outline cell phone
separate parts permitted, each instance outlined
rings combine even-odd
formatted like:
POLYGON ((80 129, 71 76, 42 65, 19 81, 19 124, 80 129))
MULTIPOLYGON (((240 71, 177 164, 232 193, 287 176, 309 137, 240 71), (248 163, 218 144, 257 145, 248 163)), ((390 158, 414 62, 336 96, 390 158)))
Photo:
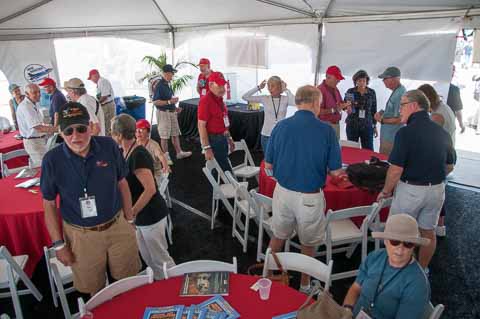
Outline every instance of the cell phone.
POLYGON ((273 172, 272 169, 265 168, 264 170, 266 174, 268 177, 272 177, 273 176, 273 172))

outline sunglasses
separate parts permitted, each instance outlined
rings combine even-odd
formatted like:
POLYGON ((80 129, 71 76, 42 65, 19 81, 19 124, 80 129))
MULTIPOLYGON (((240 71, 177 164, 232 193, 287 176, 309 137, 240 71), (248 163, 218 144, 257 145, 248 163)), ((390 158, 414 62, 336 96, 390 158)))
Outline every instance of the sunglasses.
POLYGON ((395 247, 400 245, 401 243, 405 248, 410 249, 414 247, 415 247, 415 245, 414 243, 404 242, 396 240, 389 240, 390 244, 395 247))
POLYGON ((88 128, 88 127, 84 125, 79 125, 81 126, 73 127, 69 127, 62 131, 65 136, 71 136, 74 132, 75 131, 80 134, 83 134, 87 132, 88 128))

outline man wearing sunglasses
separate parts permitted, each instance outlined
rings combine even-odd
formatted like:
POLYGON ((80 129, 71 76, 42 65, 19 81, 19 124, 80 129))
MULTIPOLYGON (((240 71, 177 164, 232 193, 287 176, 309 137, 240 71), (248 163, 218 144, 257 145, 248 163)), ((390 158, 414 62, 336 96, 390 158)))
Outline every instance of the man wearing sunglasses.
POLYGON ((126 179, 127 170, 125 162, 115 142, 109 137, 92 136, 92 127, 87 109, 79 103, 69 102, 60 108, 58 120, 64 143, 48 152, 45 156, 42 166, 41 187, 46 223, 58 259, 66 266, 72 266, 75 288, 81 293, 93 295, 105 286, 107 263, 112 277, 116 280, 135 275, 140 270, 140 263, 134 228, 128 223, 133 223, 133 212, 130 191, 126 179), (59 223, 58 211, 60 211, 63 222, 63 228, 59 223), (57 211, 56 198, 60 197, 60 207, 57 211))

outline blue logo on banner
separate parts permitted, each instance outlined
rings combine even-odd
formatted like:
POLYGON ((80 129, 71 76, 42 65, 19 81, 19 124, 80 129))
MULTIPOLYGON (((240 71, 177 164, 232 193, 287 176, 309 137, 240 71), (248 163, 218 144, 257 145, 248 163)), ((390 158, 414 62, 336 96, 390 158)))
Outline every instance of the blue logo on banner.
POLYGON ((48 77, 50 72, 54 69, 48 68, 42 65, 38 64, 30 64, 25 67, 24 72, 24 76, 27 82, 32 83, 38 83, 42 81, 43 79, 48 77))

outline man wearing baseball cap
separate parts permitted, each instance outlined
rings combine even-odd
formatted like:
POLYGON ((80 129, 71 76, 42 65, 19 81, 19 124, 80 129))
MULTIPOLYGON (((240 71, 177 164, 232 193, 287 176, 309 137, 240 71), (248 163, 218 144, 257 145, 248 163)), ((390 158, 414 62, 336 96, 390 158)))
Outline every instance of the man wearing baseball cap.
POLYGON ((226 81, 221 72, 212 72, 208 78, 209 91, 200 100, 198 108, 198 127, 202 149, 204 155, 206 160, 216 159, 223 171, 232 171, 228 158, 228 152, 234 150, 234 143, 229 131, 229 125, 228 110, 223 100, 223 97, 226 91, 225 87, 226 81))
POLYGON ((115 95, 110 81, 105 78, 100 76, 99 71, 95 69, 90 70, 88 79, 95 83, 97 86, 97 92, 96 97, 100 104, 104 114, 105 122, 105 133, 108 137, 111 135, 110 131, 111 121, 116 113, 116 109, 114 101, 115 95))
POLYGON ((385 86, 392 91, 392 92, 388 100, 384 111, 377 112, 374 117, 376 121, 381 123, 380 140, 380 153, 387 155, 389 155, 392 150, 396 133, 402 126, 400 116, 400 103, 401 97, 406 93, 406 89, 400 82, 401 73, 399 68, 393 66, 385 69, 383 73, 378 76, 383 82, 385 86))
POLYGON ((130 191, 126 178, 127 166, 117 144, 109 137, 92 136, 92 130, 88 110, 80 103, 70 102, 59 108, 58 123, 64 143, 48 152, 42 164, 41 187, 46 225, 59 261, 63 264, 72 268, 74 285, 79 292, 93 295, 105 286, 107 266, 113 278, 117 280, 137 274, 141 266, 139 258, 135 230, 129 223, 133 223, 133 212, 130 191), (64 225, 60 225, 59 211, 64 225), (57 197, 60 197, 59 206, 57 210, 57 197))
POLYGON ((49 112, 52 126, 58 126, 58 111, 62 105, 68 102, 65 97, 61 91, 57 89, 56 83, 53 79, 49 78, 45 78, 39 85, 39 86, 44 88, 45 92, 51 96, 50 103, 50 107, 49 112))
POLYGON ((177 71, 171 64, 165 64, 162 69, 162 77, 155 86, 155 90, 153 98, 153 104, 156 108, 158 130, 161 140, 161 147, 168 159, 169 158, 168 147, 168 141, 171 139, 176 152, 176 158, 179 159, 190 157, 193 153, 182 150, 179 137, 181 134, 178 122, 177 113, 180 109, 177 110, 176 104, 180 99, 174 95, 171 83, 173 79, 174 75, 177 71))
POLYGON ((339 67, 334 65, 335 66, 329 66, 326 71, 326 78, 318 87, 321 92, 323 97, 319 114, 318 116, 320 120, 327 122, 334 128, 338 139, 340 139, 340 128, 339 123, 341 119, 341 111, 351 106, 351 102, 344 102, 340 93, 337 87, 338 83, 344 78, 339 67))
POLYGON ((201 58, 199 62, 200 73, 198 77, 197 84, 197 91, 200 96, 201 97, 205 96, 209 90, 208 79, 208 78, 213 71, 212 71, 210 67, 210 63, 209 59, 205 58, 201 58))

